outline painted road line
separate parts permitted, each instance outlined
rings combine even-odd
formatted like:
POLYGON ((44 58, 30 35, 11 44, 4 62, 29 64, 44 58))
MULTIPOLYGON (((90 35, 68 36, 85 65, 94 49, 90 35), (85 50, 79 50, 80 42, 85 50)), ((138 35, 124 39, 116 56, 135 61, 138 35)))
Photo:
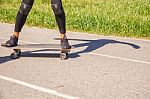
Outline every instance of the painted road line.
POLYGON ((58 92, 54 90, 52 90, 42 87, 35 85, 22 81, 11 78, 1 75, 0 74, 0 79, 1 79, 12 82, 18 84, 28 87, 32 89, 33 89, 43 92, 57 96, 68 99, 81 99, 79 97, 75 97, 71 96, 58 92))
MULTIPOLYGON (((40 44, 38 43, 32 42, 21 40, 19 40, 20 42, 33 44, 40 44)), ((3 39, 8 40, 8 38, 2 37, 0 37, 0 39, 3 39)))
POLYGON ((131 59, 120 57, 107 55, 101 54, 90 52, 89 54, 100 56, 107 57, 111 58, 124 60, 134 62, 146 64, 150 64, 150 62, 141 61, 137 60, 131 59))

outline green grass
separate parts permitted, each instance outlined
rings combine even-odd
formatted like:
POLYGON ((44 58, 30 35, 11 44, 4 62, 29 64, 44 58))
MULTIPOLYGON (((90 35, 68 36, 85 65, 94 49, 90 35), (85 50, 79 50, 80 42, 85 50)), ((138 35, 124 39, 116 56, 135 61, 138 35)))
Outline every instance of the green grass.
MULTIPOLYGON (((93 33, 107 35, 111 35, 127 37, 139 38, 150 39, 150 1, 148 0, 63 0, 63 3, 66 15, 67 21, 67 30, 76 31, 88 32, 93 33)), ((50 0, 35 0, 35 3, 29 15, 28 19, 26 23, 30 26, 46 27, 47 28, 56 29, 57 27, 52 11, 50 5, 50 0)), ((20 0, 0 0, 0 22, 14 23, 15 21, 16 14, 20 5, 20 0)))

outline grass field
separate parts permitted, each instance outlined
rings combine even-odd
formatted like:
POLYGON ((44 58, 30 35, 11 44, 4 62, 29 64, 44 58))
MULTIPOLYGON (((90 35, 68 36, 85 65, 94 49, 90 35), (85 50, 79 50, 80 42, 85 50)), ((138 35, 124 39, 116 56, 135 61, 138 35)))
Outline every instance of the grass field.
MULTIPOLYGON (((150 39, 150 1, 148 0, 63 0, 63 3, 67 19, 67 29, 73 31, 78 31, 87 32, 106 35, 111 35, 127 37, 132 37, 139 38, 150 39)), ((47 28, 56 29, 57 27, 52 11, 50 5, 50 1, 48 0, 35 0, 35 3, 29 15, 28 19, 26 23, 30 26, 46 27, 47 28)), ((20 5, 20 0, 0 0, 0 22, 14 23, 16 15, 17 12, 20 5)))

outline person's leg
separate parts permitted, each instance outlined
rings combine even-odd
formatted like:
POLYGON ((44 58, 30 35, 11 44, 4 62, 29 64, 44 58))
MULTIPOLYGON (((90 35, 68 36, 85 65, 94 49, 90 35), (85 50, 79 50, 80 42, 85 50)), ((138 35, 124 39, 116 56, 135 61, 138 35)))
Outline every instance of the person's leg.
POLYGON ((26 19, 28 15, 28 13, 29 13, 31 8, 32 8, 34 0, 22 0, 21 5, 18 12, 16 17, 16 21, 14 31, 13 36, 11 36, 11 38, 4 44, 2 45, 5 46, 10 47, 17 46, 19 36, 19 32, 20 33, 22 28, 24 25, 26 21, 26 19))
POLYGON ((62 2, 61 0, 51 0, 51 6, 55 15, 56 21, 58 25, 60 33, 63 34, 67 33, 66 32, 66 28, 65 24, 66 26, 65 13, 63 9, 62 2))
POLYGON ((57 24, 60 32, 61 42, 62 49, 63 48, 70 48, 70 46, 68 42, 68 40, 66 36, 66 19, 64 10, 62 5, 62 1, 60 0, 51 0, 51 6, 53 10, 57 24))
POLYGON ((32 8, 34 1, 35 0, 22 0, 21 5, 18 12, 16 17, 16 21, 14 31, 14 35, 18 37, 19 37, 19 32, 21 32, 21 30, 24 25, 26 21, 26 19, 28 15, 28 13, 29 13, 31 8, 32 8))

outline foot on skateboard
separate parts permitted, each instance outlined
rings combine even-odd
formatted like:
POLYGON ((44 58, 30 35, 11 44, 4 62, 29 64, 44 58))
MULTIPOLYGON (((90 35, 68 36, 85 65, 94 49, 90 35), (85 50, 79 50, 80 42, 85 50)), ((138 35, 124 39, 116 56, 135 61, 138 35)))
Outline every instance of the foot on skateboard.
POLYGON ((18 45, 18 38, 15 36, 11 36, 9 40, 7 41, 5 41, 7 42, 0 45, 2 46, 9 47, 13 47, 18 45))

